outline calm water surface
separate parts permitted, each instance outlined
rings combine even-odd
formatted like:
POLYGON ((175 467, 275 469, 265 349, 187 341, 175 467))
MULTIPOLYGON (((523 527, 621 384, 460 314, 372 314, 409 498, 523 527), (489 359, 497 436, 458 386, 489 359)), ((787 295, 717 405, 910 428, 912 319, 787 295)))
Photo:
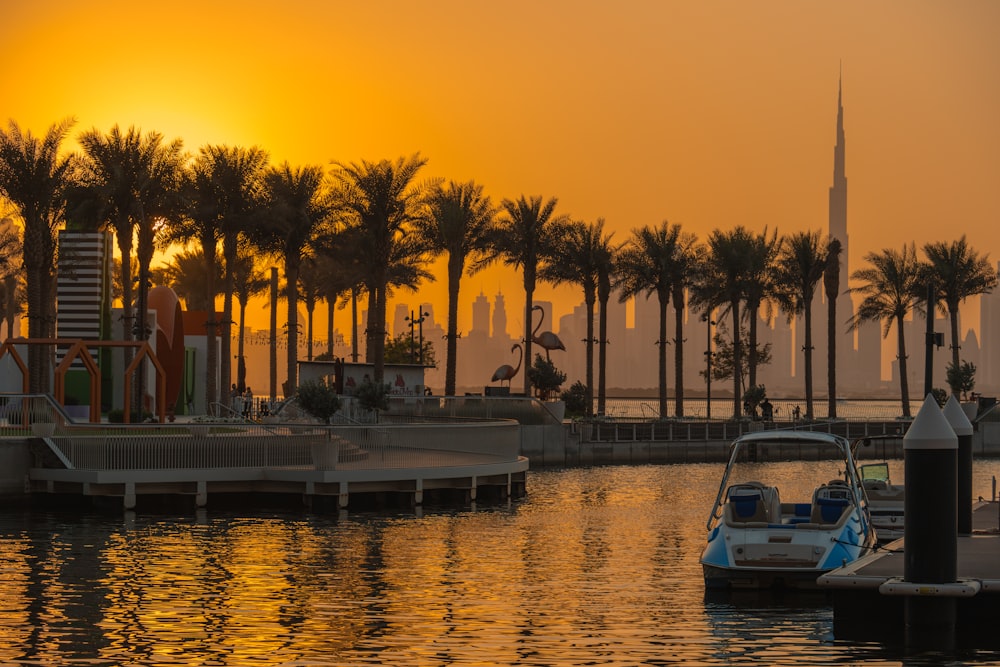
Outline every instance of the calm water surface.
MULTIPOLYGON (((831 609, 822 597, 778 599, 754 596, 706 600, 698 561, 707 516, 722 469, 717 464, 578 469, 529 473, 527 498, 501 507, 456 510, 428 508, 419 513, 354 513, 337 516, 212 511, 183 516, 32 512, 0 514, 0 665, 583 665, 900 664, 900 655, 876 645, 851 645, 833 640, 831 609)), ((791 498, 817 468, 817 463, 762 464, 761 474, 780 478, 783 497, 791 498)), ((991 475, 1000 474, 1000 461, 978 461, 974 493, 989 496, 991 475)), ((998 660, 1000 656, 971 653, 962 660, 998 660)), ((908 658, 906 664, 933 664, 933 658, 908 658)), ((902 461, 894 462, 894 476, 901 478, 902 461)))

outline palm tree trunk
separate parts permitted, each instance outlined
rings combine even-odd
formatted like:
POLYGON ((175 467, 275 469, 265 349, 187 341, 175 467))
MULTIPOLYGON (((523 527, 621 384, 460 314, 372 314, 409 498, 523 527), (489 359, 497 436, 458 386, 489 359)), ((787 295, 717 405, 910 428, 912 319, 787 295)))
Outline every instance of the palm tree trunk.
MULTIPOLYGON (((950 324, 952 344, 952 365, 957 370, 960 364, 960 344, 958 318, 959 320, 958 305, 949 303, 948 306, 950 320, 950 324)), ((952 393, 958 398, 957 388, 952 388, 952 393)))
POLYGON ((827 329, 828 347, 828 417, 834 420, 837 416, 837 407, 836 396, 837 392, 836 373, 836 365, 837 357, 836 353, 837 343, 836 320, 837 317, 836 298, 827 298, 828 308, 827 329))
POLYGON ((684 414, 683 354, 683 327, 684 305, 683 300, 677 297, 682 297, 682 292, 674 294, 675 328, 674 351, 675 373, 675 413, 678 418, 683 418, 684 414))
POLYGON ((245 340, 245 313, 247 302, 243 299, 239 299, 239 306, 238 343, 237 361, 238 359, 237 370, 237 381, 238 389, 242 392, 246 386, 245 340))
POLYGON ((585 415, 589 417, 593 416, 593 392, 594 370, 594 314, 595 298, 593 294, 585 294, 586 316, 587 320, 586 325, 586 387, 585 398, 586 402, 585 415))
POLYGON ((278 271, 277 267, 271 267, 270 286, 270 325, 269 348, 269 399, 273 402, 277 397, 277 315, 278 293, 278 271))
POLYGON ((897 352, 899 363, 900 382, 903 417, 911 417, 908 383, 906 348, 904 334, 904 320, 903 315, 897 315, 897 352))
MULTIPOLYGON (((236 234, 228 234, 224 239, 223 245, 225 265, 225 284, 223 308, 220 371, 222 387, 229 387, 231 383, 232 371, 232 342, 231 337, 233 317, 233 302, 235 287, 236 243, 236 234)), ((224 394, 223 401, 227 406, 231 407, 231 398, 228 392, 224 394)))
POLYGON ((748 342, 749 348, 747 352, 748 362, 748 387, 755 387, 757 383, 758 349, 757 351, 759 305, 751 306, 748 302, 747 306, 748 328, 748 342))
POLYGON ((741 414, 741 397, 742 353, 741 338, 739 334, 740 319, 739 308, 739 299, 733 299, 730 304, 733 326, 733 419, 739 419, 741 414))
POLYGON ((297 301, 297 289, 299 268, 297 258, 291 257, 286 257, 285 267, 286 279, 287 325, 287 347, 286 351, 287 377, 283 389, 283 393, 286 398, 290 396, 297 390, 297 342, 298 338, 297 301))
POLYGON ((208 414, 213 414, 213 405, 218 399, 217 371, 218 367, 218 353, 216 339, 217 323, 215 319, 215 291, 214 278, 216 271, 214 238, 212 244, 206 243, 206 239, 202 239, 202 248, 206 269, 205 290, 206 316, 206 370, 205 407, 208 414))
POLYGON ((608 298, 602 298, 600 306, 599 324, 598 371, 598 402, 597 411, 599 415, 604 415, 606 411, 606 350, 608 342, 607 339, 607 315, 608 298))
POLYGON ((356 287, 351 289, 351 299, 352 331, 351 335, 352 347, 352 359, 353 363, 358 363, 359 358, 358 331, 358 290, 356 287))
POLYGON ((659 415, 662 419, 667 413, 667 353, 666 349, 667 341, 667 314, 669 297, 659 296, 659 305, 658 376, 659 402, 659 415))
POLYGON ((383 280, 376 288, 372 290, 371 295, 374 299, 374 327, 369 327, 368 343, 369 347, 368 358, 374 365, 374 382, 381 385, 384 381, 384 362, 386 334, 386 284, 383 280))
POLYGON ((307 307, 307 360, 312 362, 313 358, 314 331, 313 327, 314 321, 314 312, 315 308, 314 303, 307 307))
POLYGON ((813 384, 812 352, 813 348, 812 341, 811 312, 811 294, 809 298, 805 299, 804 312, 804 337, 805 339, 803 348, 804 354, 804 371, 805 387, 806 409, 806 418, 812 420, 814 415, 813 406, 813 384))
POLYGON ((446 368, 445 388, 444 392, 446 396, 454 396, 456 391, 457 357, 457 333, 458 303, 460 283, 462 268, 461 262, 453 261, 459 257, 455 255, 449 257, 448 278, 448 310, 446 368))
POLYGON ((336 295, 331 295, 328 299, 327 326, 327 354, 330 358, 330 361, 334 359, 335 340, 334 313, 336 302, 336 295))
POLYGON ((526 283, 525 290, 526 297, 525 302, 525 309, 524 360, 525 367, 524 378, 524 393, 526 397, 531 397, 531 382, 530 375, 527 371, 533 366, 532 348, 532 326, 533 304, 533 288, 529 289, 526 283))

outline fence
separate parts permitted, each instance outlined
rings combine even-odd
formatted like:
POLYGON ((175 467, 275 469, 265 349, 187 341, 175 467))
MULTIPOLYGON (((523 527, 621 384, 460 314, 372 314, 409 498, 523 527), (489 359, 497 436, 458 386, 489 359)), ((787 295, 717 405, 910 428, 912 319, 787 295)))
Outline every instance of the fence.
POLYGON ((845 420, 791 423, 751 421, 663 420, 655 421, 636 419, 599 420, 580 424, 583 431, 583 440, 591 442, 696 441, 729 441, 743 434, 768 428, 783 428, 830 433, 850 439, 878 435, 904 436, 911 421, 849 421, 845 420))
POLYGON ((478 422, 471 423, 438 423, 330 426, 189 424, 185 425, 78 425, 60 429, 48 439, 55 447, 54 452, 66 467, 87 470, 160 470, 169 469, 314 467, 348 469, 425 468, 504 460, 516 460, 519 452, 519 434, 515 422, 478 422))

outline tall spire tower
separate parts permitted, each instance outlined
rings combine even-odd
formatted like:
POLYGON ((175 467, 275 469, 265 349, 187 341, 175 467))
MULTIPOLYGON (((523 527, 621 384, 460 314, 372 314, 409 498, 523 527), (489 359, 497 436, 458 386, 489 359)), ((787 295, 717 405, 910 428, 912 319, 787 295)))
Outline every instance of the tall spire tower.
POLYGON ((848 274, 848 263, 849 251, 847 225, 847 181, 845 167, 845 149, 844 114, 842 99, 842 74, 838 83, 838 104, 836 138, 836 144, 834 150, 834 160, 833 183, 829 190, 829 235, 840 240, 842 247, 842 275, 846 278, 848 274))

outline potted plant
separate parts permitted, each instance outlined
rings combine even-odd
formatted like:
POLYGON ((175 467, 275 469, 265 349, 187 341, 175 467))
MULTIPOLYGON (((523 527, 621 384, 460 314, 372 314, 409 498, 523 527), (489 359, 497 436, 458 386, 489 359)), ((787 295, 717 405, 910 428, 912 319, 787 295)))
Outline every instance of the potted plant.
POLYGON ((563 372, 558 370, 550 360, 543 358, 540 354, 536 354, 532 366, 527 369, 528 376, 539 400, 548 403, 547 408, 560 422, 565 414, 565 403, 561 400, 550 400, 553 395, 557 396, 562 384, 566 381, 567 375, 563 372))
MULTIPOLYGON (((340 400, 332 384, 322 379, 306 381, 298 387, 296 393, 296 401, 301 408, 312 417, 324 424, 329 424, 332 417, 340 408, 340 400)), ((328 430, 322 439, 311 442, 310 446, 313 462, 317 469, 326 470, 335 469, 339 458, 339 445, 331 439, 332 433, 328 430)))
POLYGON ((389 407, 390 386, 385 384, 377 384, 366 378, 355 390, 353 396, 358 402, 361 409, 372 415, 372 421, 377 424, 379 411, 387 411, 389 407))
POLYGON ((959 399, 963 410, 970 421, 974 419, 978 411, 978 402, 969 400, 969 395, 975 387, 975 375, 977 368, 973 363, 962 360, 956 367, 952 362, 948 364, 946 372, 946 380, 953 394, 959 399))
POLYGON ((333 416, 340 408, 340 399, 332 383, 320 379, 307 381, 298 387, 296 396, 299 406, 310 415, 324 424, 328 424, 333 416))

